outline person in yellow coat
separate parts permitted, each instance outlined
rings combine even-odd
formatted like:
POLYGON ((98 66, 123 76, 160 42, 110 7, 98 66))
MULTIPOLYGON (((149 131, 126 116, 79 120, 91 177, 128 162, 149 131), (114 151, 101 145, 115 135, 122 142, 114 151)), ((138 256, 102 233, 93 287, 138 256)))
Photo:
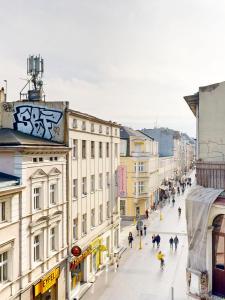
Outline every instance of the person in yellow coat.
POLYGON ((160 250, 157 254, 157 259, 160 260, 160 266, 162 270, 163 270, 165 262, 165 256, 160 250))

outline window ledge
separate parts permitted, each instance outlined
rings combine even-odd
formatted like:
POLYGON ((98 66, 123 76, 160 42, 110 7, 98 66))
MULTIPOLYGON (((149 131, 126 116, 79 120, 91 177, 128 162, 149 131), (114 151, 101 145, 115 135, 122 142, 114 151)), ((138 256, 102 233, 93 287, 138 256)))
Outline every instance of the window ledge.
POLYGON ((78 199, 78 197, 73 197, 72 199, 73 201, 77 201, 78 199))
POLYGON ((82 194, 82 198, 83 198, 87 197, 87 194, 82 194))
POLYGON ((86 233, 82 233, 81 236, 82 238, 86 236, 88 234, 86 233))
POLYGON ((94 226, 90 228, 92 229, 90 230, 94 230, 96 227, 96 226, 94 226))

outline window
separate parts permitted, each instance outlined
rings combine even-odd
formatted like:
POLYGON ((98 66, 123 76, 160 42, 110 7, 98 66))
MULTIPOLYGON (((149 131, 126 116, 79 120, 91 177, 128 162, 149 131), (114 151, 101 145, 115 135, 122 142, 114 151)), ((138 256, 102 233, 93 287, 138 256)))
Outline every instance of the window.
POLYGON ((50 187, 50 204, 55 204, 56 202, 56 184, 51 184, 50 187))
POLYGON ((102 158, 102 142, 99 142, 99 158, 102 158))
POLYGON ((119 144, 115 143, 115 155, 117 158, 118 154, 118 145, 119 144))
POLYGON ((33 158, 33 162, 37 162, 38 159, 35 157, 33 158))
POLYGON ((103 187, 103 180, 102 173, 100 173, 99 176, 99 189, 102 189, 103 187))
POLYGON ((54 227, 50 229, 50 250, 52 251, 56 250, 56 228, 54 227))
POLYGON ((82 159, 85 159, 86 157, 86 140, 82 140, 82 159))
POLYGON ((110 203, 108 200, 106 203, 106 213, 108 219, 110 216, 110 203))
POLYGON ((95 175, 91 175, 91 192, 94 192, 95 190, 95 175))
POLYGON ((91 132, 94 132, 94 123, 92 123, 91 126, 91 132))
POLYGON ((117 129, 115 129, 115 136, 117 136, 117 129))
POLYGON ((78 192, 78 186, 77 181, 78 183, 77 179, 73 179, 73 198, 77 198, 78 192))
POLYGON ((103 221, 103 207, 102 203, 99 207, 99 223, 100 225, 103 221))
POLYGON ((0 254, 0 283, 3 283, 7 281, 8 279, 8 252, 4 252, 0 254))
POLYGON ((2 202, 0 202, 0 222, 2 222, 6 221, 6 202, 4 201, 2 202))
POLYGON ((77 159, 78 151, 78 140, 74 139, 73 138, 72 152, 72 154, 74 159, 77 159))
POLYGON ((83 177, 82 180, 82 195, 86 195, 87 193, 87 181, 86 177, 83 177))
POLYGON ((137 163, 136 161, 135 166, 135 172, 144 172, 144 162, 139 162, 137 163))
POLYGON ((42 162, 43 160, 43 158, 41 157, 39 157, 39 162, 42 162))
POLYGON ((123 217, 125 214, 125 200, 120 200, 120 213, 123 217))
POLYGON ((102 133, 102 125, 99 125, 99 133, 102 133))
POLYGON ((109 127, 106 127, 106 134, 109 135, 109 127))
POLYGON ((91 158, 94 158, 95 156, 95 142, 93 141, 91 141, 91 158))
POLYGON ((72 126, 73 128, 77 128, 77 119, 73 119, 72 126))
POLYGON ((52 161, 53 161, 53 157, 50 157, 49 160, 52 161))
POLYGON ((109 173, 108 171, 106 174, 106 180, 107 188, 109 188, 110 184, 110 180, 109 173))
POLYGON ((83 214, 82 219, 82 234, 86 234, 87 232, 87 214, 83 214))
POLYGON ((40 187, 36 187, 38 188, 34 188, 33 191, 33 200, 34 210, 40 209, 40 189, 41 191, 40 187))
POLYGON ((35 237, 34 235, 34 242, 33 246, 34 252, 34 261, 36 261, 40 260, 40 235, 36 235, 35 237))
POLYGON ((86 122, 84 121, 82 121, 82 130, 86 130, 86 122))
POLYGON ((109 142, 107 142, 106 145, 106 157, 109 157, 109 142))
POLYGON ((54 157, 54 161, 58 161, 58 157, 54 157))
POLYGON ((76 218, 74 219, 73 220, 73 239, 74 241, 78 239, 78 219, 76 218))
POLYGON ((135 194, 138 193, 136 194, 140 194, 144 193, 144 182, 142 181, 140 181, 136 183, 135 186, 135 194))
POLYGON ((95 208, 91 209, 91 226, 92 228, 95 227, 95 208))

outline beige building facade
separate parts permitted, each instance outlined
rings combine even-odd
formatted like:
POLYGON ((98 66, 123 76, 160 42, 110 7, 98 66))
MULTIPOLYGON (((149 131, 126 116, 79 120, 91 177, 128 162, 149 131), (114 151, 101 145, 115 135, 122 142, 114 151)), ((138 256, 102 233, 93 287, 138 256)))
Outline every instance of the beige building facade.
MULTIPOLYGON (((0 231, 0 256, 9 258, 9 262, 6 266, 6 275, 0 287, 0 294, 2 299, 50 299, 66 299, 66 268, 68 249, 66 232, 67 222, 66 177, 66 155, 68 151, 66 147, 53 142, 34 137, 9 129, 0 129, 0 171, 19 178, 19 182, 21 187, 21 191, 14 194, 13 198, 2 198, 5 203, 7 219, 2 221, 0 231), (14 225, 14 238, 10 238, 9 231, 5 228, 13 228, 14 225)), ((6 193, 8 189, 3 189, 2 192, 6 193)))
POLYGON ((120 202, 120 211, 122 219, 132 219, 144 216, 147 209, 150 210, 158 200, 159 181, 158 180, 159 172, 158 143, 148 137, 140 132, 127 127, 122 127, 120 132, 121 140, 120 154, 121 166, 124 166, 126 170, 126 186, 127 188, 125 197, 121 197, 120 202))

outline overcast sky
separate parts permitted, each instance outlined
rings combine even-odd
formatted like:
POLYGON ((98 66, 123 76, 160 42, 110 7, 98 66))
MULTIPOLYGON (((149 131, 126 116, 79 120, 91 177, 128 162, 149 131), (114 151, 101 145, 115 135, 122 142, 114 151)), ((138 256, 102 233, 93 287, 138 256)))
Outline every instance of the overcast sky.
POLYGON ((182 97, 196 92, 200 86, 225 80, 225 0, 83 0, 52 0, 26 1, 20 0, 6 1, 0 0, 0 85, 4 84, 3 80, 8 79, 8 100, 13 101, 19 99, 19 92, 25 83, 26 73, 26 60, 29 54, 41 54, 45 61, 44 85, 48 101, 61 100, 70 101, 70 107, 105 119, 114 121, 137 128, 150 128, 155 125, 167 127, 186 132, 191 135, 195 136, 195 119, 182 97))

